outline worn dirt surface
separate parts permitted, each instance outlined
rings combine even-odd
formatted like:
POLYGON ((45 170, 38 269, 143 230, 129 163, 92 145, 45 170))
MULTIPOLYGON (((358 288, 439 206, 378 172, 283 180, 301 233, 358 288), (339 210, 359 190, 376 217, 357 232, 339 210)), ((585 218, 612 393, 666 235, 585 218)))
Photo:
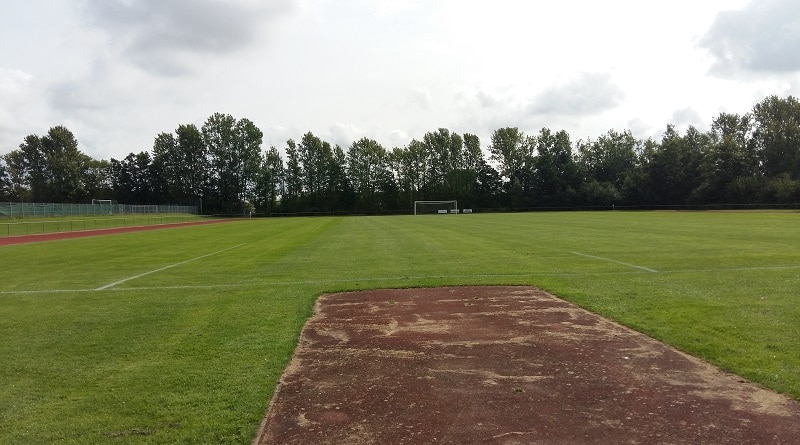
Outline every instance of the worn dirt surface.
POLYGON ((291 363, 285 371, 254 444, 798 444, 800 441, 800 403, 759 387, 654 340, 531 287, 460 287, 456 288, 369 291, 322 296, 305 328, 291 363))
POLYGON ((0 237, 0 246, 5 245, 22 244, 79 238, 85 237, 109 235, 133 232, 165 229, 190 226, 199 225, 212 224, 230 221, 225 219, 216 219, 212 220, 198 221, 176 223, 171 223, 126 227, 103 229, 61 232, 15 236, 0 237))

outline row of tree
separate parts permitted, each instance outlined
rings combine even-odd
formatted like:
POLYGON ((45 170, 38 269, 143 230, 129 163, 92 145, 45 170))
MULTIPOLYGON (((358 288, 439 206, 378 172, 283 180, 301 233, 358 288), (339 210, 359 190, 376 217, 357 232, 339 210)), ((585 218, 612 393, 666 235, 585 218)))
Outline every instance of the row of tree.
POLYGON ((18 149, 3 156, 0 165, 0 200, 21 200, 39 202, 82 202, 97 198, 133 204, 172 204, 197 205, 206 213, 275 212, 390 212, 411 210, 414 200, 457 199, 463 208, 517 208, 629 205, 648 206, 731 203, 800 203, 800 103, 796 98, 771 96, 758 103, 747 115, 720 113, 705 133, 691 126, 682 134, 669 124, 660 141, 638 140, 628 131, 609 131, 595 139, 572 141, 567 132, 545 128, 530 136, 511 126, 494 131, 485 153, 477 136, 438 129, 404 146, 388 150, 373 139, 363 138, 344 148, 332 145, 309 132, 298 141, 288 140, 282 154, 275 146, 262 150, 262 133, 252 121, 218 113, 210 116, 201 128, 191 124, 179 126, 174 133, 157 134, 151 152, 131 153, 123 159, 95 160, 79 151, 76 138, 66 127, 54 127, 44 136, 28 135, 18 149))

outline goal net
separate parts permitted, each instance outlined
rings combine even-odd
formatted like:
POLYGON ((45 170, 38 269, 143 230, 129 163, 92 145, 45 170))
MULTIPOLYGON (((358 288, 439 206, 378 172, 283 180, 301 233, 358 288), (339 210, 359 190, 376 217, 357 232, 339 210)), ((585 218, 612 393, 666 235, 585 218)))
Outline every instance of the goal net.
POLYGON ((93 214, 113 214, 115 209, 114 208, 114 201, 106 199, 92 199, 92 204, 93 214))
POLYGON ((445 200, 443 201, 414 201, 414 215, 423 214, 458 214, 458 206, 456 200, 445 200))

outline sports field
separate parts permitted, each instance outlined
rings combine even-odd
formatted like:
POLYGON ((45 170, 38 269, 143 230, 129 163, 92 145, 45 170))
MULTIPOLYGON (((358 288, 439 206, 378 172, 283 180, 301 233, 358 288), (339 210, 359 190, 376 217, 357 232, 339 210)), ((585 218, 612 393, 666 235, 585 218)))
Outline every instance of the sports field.
POLYGON ((534 285, 778 391, 800 399, 800 212, 713 213, 709 212, 547 213, 269 219, 0 247, 0 443, 249 443, 254 437, 277 380, 290 357, 301 328, 319 294, 346 290, 453 285, 512 284, 534 285))

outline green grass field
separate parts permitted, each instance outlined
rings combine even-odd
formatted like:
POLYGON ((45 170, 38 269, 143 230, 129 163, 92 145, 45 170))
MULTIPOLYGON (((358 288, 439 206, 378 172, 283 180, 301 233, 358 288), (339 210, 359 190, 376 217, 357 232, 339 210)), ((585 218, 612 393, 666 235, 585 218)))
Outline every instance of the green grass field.
POLYGON ((250 443, 317 296, 323 293, 359 289, 452 285, 514 284, 535 285, 766 386, 800 399, 800 213, 784 212, 713 213, 709 212, 565 212, 551 213, 264 219, 99 237, 0 247, 0 434, 0 443, 250 443))

